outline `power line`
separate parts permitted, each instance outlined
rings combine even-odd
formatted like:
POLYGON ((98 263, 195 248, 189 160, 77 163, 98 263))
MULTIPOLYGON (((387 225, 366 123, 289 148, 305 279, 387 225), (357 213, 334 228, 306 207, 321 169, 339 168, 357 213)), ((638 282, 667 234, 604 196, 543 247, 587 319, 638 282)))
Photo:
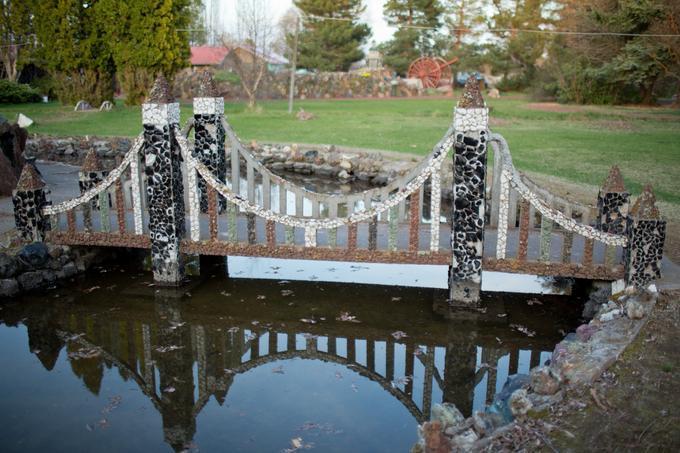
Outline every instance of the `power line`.
MULTIPOLYGON (((564 35, 601 36, 637 37, 638 36, 662 38, 660 37, 680 38, 680 34, 654 34, 607 32, 585 32, 561 30, 526 29, 516 28, 497 28, 495 29, 487 29, 479 32, 500 33, 512 33, 516 32, 525 33, 564 35)), ((350 18, 328 17, 306 14, 301 12, 304 17, 308 19, 352 22, 355 20, 350 18)), ((443 29, 440 27, 432 27, 404 24, 394 26, 397 28, 421 30, 431 30, 435 31, 443 29)), ((470 30, 466 28, 449 28, 448 30, 452 32, 469 32, 470 30)))

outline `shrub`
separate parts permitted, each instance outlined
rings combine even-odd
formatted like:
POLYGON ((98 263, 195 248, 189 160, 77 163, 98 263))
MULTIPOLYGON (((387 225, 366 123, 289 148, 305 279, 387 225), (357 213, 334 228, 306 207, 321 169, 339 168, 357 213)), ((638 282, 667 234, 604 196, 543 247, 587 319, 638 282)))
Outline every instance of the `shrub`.
POLYGON ((42 99, 39 92, 28 85, 13 82, 3 79, 0 82, 0 103, 10 103, 14 104, 21 103, 38 102, 42 99))

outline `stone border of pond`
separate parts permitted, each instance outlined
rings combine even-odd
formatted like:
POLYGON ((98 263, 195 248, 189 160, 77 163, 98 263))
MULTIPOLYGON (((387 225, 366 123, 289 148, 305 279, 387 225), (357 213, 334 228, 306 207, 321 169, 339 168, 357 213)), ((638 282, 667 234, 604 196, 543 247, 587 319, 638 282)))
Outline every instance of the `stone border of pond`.
POLYGON ((480 451, 493 445, 495 441, 518 426, 525 424, 564 400, 567 390, 591 385, 613 364, 636 337, 646 322, 658 299, 657 287, 652 284, 647 289, 639 291, 630 290, 617 292, 612 295, 608 287, 602 287, 591 295, 590 308, 596 314, 589 322, 581 325, 555 346, 549 363, 531 369, 528 375, 517 374, 509 377, 502 390, 484 411, 475 411, 472 416, 465 418, 454 404, 446 403, 435 405, 432 411, 432 418, 418 427, 418 441, 410 451, 417 453, 467 451, 480 451))
POLYGON ((104 261, 107 257, 111 256, 111 252, 102 248, 90 247, 73 247, 47 244, 40 242, 36 242, 0 253, 0 298, 16 297, 29 292, 47 289, 55 285, 85 272, 93 266, 104 261))

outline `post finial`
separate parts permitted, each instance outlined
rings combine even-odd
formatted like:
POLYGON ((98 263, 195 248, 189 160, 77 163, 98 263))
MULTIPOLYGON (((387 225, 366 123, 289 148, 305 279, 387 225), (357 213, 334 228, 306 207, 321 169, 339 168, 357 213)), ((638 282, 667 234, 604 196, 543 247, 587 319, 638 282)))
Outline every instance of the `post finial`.
POLYGON ((162 75, 164 74, 159 74, 155 81, 153 86, 150 91, 147 98, 146 102, 150 104, 168 104, 174 102, 174 99, 171 92, 167 79, 162 75))
POLYGON ((90 148, 86 154, 81 169, 82 172, 97 172, 103 170, 101 162, 97 153, 94 149, 90 148))
POLYGON ((23 167, 20 177, 17 184, 16 189, 22 191, 26 191, 35 190, 43 188, 45 184, 42 180, 33 164, 27 162, 23 167))
POLYGON ((644 187, 642 192, 631 209, 631 216, 637 220, 660 220, 660 213, 655 204, 656 200, 651 184, 644 185, 644 187))
POLYGON ((483 108, 486 106, 479 87, 479 82, 474 74, 467 79, 460 101, 459 99, 458 108, 483 108))
POLYGON ((217 89, 213 77, 212 73, 208 70, 204 70, 200 75, 198 89, 198 97, 217 97, 217 89))
POLYGON ((622 175, 618 165, 613 165, 610 170, 609 173, 602 186, 602 191, 605 193, 619 193, 626 192, 622 175))

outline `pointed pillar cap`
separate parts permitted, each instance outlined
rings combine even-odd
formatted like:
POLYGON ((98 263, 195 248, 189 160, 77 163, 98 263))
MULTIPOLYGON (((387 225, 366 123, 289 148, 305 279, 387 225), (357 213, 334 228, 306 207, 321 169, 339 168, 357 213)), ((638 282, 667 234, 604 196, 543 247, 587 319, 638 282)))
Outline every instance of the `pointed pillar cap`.
POLYGON ((161 74, 159 74, 154 83, 146 99, 146 103, 153 104, 166 104, 173 103, 174 101, 168 82, 165 77, 161 74))
POLYGON ((83 162, 81 169, 82 172, 95 172, 103 170, 101 162, 98 155, 95 150, 91 148, 88 151, 83 162))
POLYGON ((22 191, 27 191, 41 189, 45 186, 45 184, 37 172, 36 168, 30 163, 26 163, 23 167, 20 177, 17 184, 16 189, 22 191))
POLYGON ((651 184, 647 184, 640 195, 637 199, 630 212, 631 216, 637 220, 660 220, 661 218, 660 213, 655 204, 656 200, 651 184))
POLYGON ((458 108, 483 108, 486 106, 479 87, 479 83, 475 75, 471 75, 467 80, 461 97, 458 103, 458 108))
POLYGON ((602 193, 619 193, 626 192, 622 175, 618 166, 617 165, 613 165, 610 170, 609 173, 602 186, 602 193))
POLYGON ((212 73, 208 70, 204 70, 200 75, 198 89, 197 91, 198 97, 217 97, 217 89, 213 77, 212 73))

